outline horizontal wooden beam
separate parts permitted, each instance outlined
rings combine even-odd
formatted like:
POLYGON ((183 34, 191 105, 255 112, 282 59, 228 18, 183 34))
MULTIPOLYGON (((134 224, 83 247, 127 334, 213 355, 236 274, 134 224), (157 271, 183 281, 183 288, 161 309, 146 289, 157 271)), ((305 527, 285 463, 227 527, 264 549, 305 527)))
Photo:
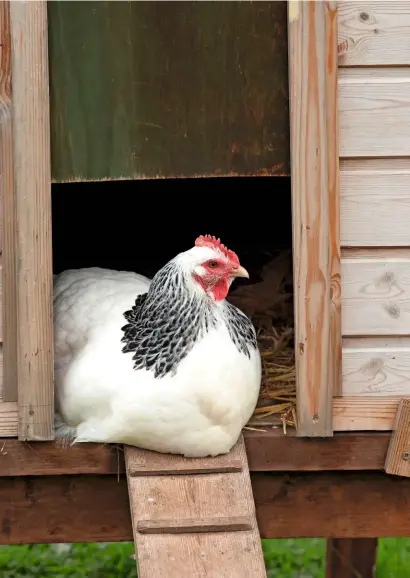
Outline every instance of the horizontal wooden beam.
MULTIPOLYGON (((333 424, 334 432, 383 431, 392 431, 400 399, 398 396, 365 395, 367 396, 346 396, 333 398, 333 424)), ((13 438, 18 436, 18 409, 17 402, 0 403, 0 438, 13 438)), ((275 426, 281 425, 280 421, 272 415, 266 419, 254 418, 247 424, 252 427, 261 426, 268 430, 275 426)))
MULTIPOLYGON (((316 537, 363 538, 410 535, 410 479, 401 479, 378 472, 326 472, 310 473, 275 474, 253 473, 251 477, 259 529, 263 538, 316 537), (383 495, 383 508, 374 507, 380 500, 383 495)), ((125 476, 88 476, 0 477, 0 544, 105 541, 132 541, 132 532, 128 494, 125 476)))
MULTIPOLYGON (((286 436, 279 430, 272 430, 265 432, 249 431, 245 430, 244 434, 250 470, 254 472, 312 471, 333 470, 337 471, 350 470, 379 470, 383 469, 390 438, 390 434, 384 432, 335 434, 334 438, 322 439, 316 438, 310 439, 298 438, 291 429, 286 436)), ((93 474, 124 474, 124 459, 122 447, 96 444, 80 444, 65 449, 53 442, 22 442, 12 439, 0 438, 0 476, 39 476, 93 474)))

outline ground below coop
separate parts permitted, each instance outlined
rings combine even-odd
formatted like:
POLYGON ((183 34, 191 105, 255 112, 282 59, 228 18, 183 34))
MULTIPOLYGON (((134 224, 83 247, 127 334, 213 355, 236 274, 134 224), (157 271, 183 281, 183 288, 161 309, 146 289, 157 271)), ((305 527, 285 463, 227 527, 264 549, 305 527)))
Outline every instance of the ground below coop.
POLYGON ((192 245, 197 235, 209 233, 221 238, 222 242, 235 251, 250 274, 250 280, 239 280, 234 283, 228 299, 240 308, 252 319, 257 331, 263 366, 262 388, 258 406, 248 427, 296 426, 296 399, 294 353, 291 200, 290 179, 285 177, 260 178, 226 178, 85 182, 52 184, 53 215, 53 265, 55 274, 67 268, 96 266, 135 271, 151 277, 172 257, 192 245))

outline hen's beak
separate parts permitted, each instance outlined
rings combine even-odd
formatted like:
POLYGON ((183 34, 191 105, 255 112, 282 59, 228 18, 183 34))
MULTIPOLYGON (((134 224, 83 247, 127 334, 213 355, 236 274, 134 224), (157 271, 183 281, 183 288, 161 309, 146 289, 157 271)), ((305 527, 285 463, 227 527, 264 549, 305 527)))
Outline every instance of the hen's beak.
POLYGON ((239 265, 233 265, 232 268, 232 276, 235 277, 249 278, 249 274, 245 268, 239 265))

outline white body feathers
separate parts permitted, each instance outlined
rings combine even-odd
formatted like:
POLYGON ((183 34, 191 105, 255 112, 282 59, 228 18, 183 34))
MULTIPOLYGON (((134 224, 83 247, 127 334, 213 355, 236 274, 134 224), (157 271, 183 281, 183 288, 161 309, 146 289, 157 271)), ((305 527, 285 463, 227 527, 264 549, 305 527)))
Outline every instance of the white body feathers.
POLYGON ((158 378, 151 369, 133 369, 133 352, 123 353, 122 329, 126 322, 124 312, 131 309, 137 296, 147 292, 151 282, 145 277, 132 273, 92 268, 67 271, 56 277, 54 292, 55 360, 55 378, 57 411, 56 438, 67 438, 74 442, 124 443, 161 452, 176 453, 191 457, 204 457, 228 452, 236 442, 242 429, 254 411, 259 392, 261 376, 261 364, 258 348, 252 348, 248 357, 239 351, 231 337, 225 322, 226 300, 212 304, 215 324, 202 334, 184 358, 180 361, 176 370, 158 378))

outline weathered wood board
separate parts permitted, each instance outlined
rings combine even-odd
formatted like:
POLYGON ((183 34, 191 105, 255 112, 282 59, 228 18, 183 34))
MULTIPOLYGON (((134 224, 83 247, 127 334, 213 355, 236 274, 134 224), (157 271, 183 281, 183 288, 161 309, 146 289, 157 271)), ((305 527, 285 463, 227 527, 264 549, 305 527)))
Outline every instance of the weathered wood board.
MULTIPOLYGON (((408 537, 410 533, 410 479, 399 480, 382 472, 344 472, 339 471, 314 473, 280 473, 274 474, 256 473, 251 476, 259 529, 263 538, 327 537, 362 538, 401 536, 408 537), (374 507, 382 501, 384 507, 374 507)), ((60 542, 94 542, 127 541, 133 538, 128 494, 125 476, 107 475, 58 476, 2 478, 0 488, 0 544, 60 542)))
POLYGON ((289 53, 293 55, 289 66, 292 182, 292 212, 295 321, 295 356, 297 391, 298 435, 326 437, 333 435, 332 418, 333 395, 340 389, 341 366, 340 295, 340 271, 338 146, 337 131, 338 125, 337 92, 336 8, 334 2, 303 2, 296 5, 289 2, 289 53))
POLYGON ((334 399, 334 425, 336 430, 389 430, 393 428, 400 397, 410 397, 410 254, 410 44, 410 3, 401 1, 377 1, 338 2, 338 27, 340 174, 340 220, 342 255, 341 273, 342 279, 342 397, 334 399))
POLYGON ((17 313, 17 364, 19 419, 19 440, 49 440, 54 438, 54 417, 52 297, 51 188, 49 89, 47 37, 47 4, 45 0, 34 2, 10 2, 13 110, 13 155, 15 214, 11 218, 16 218, 15 259, 16 263, 17 313))
POLYGON ((355 335, 410 335, 410 257, 403 257, 401 253, 388 257, 375 251, 373 257, 342 258, 342 332, 344 336, 355 335))
POLYGON ((349 539, 332 538, 327 540, 326 565, 326 578, 375 578, 378 540, 377 538, 355 538, 349 539))
POLYGON ((211 458, 194 460, 176 456, 162 455, 127 446, 125 450, 125 456, 138 574, 142 578, 179 578, 183 575, 190 576, 206 576, 210 578, 267 578, 257 523, 244 441, 242 436, 229 454, 211 458))
POLYGON ((403 345, 390 344, 391 338, 385 338, 386 345, 382 347, 375 346, 371 343, 365 346, 369 338, 364 338, 360 340, 364 342, 362 347, 344 347, 342 369, 343 373, 342 390, 343 395, 360 396, 410 396, 410 339, 403 345))
MULTIPOLYGON (((324 443, 321 438, 299 438, 293 429, 288 429, 286 436, 281 428, 252 429, 245 429, 243 433, 250 472, 330 471, 350 471, 379 470, 383 468, 390 439, 390 434, 383 432, 360 432, 338 433, 324 443)), ((0 438, 1 457, 0 455, 1 477, 41 476, 96 475, 110 475, 117 476, 125 473, 124 451, 121 447, 109 444, 82 443, 66 447, 62 450, 61 445, 54 442, 22 443, 17 440, 0 438)))
POLYGON ((394 426, 394 431, 392 435, 385 461, 385 469, 386 473, 410 478, 410 399, 401 399, 397 413, 394 426))
POLYGON ((92 1, 74 2, 54 1, 48 3, 51 92, 52 176, 55 181, 158 177, 289 174, 288 58, 286 2, 126 2, 92 1))
POLYGON ((338 42, 341 49, 338 66, 410 65, 410 15, 409 4, 404 0, 370 0, 364 1, 340 0, 338 4, 338 42))
POLYGON ((340 157, 379 157, 410 156, 410 68, 364 68, 354 69, 339 69, 339 115, 340 157))
POLYGON ((334 431, 392 431, 394 422, 400 399, 399 397, 389 396, 342 396, 334 399, 333 410, 333 417, 334 431))
POLYGON ((14 214, 13 138, 12 129, 11 58, 10 11, 10 2, 0 1, 0 147, 0 301, 0 341, 3 342, 2 349, 2 354, 6 360, 2 381, 0 385, 0 400, 9 402, 17 400, 17 326, 16 283, 15 240, 16 232, 14 214))
POLYGON ((345 159, 340 162, 340 212, 341 246, 374 247, 401 247, 410 246, 410 194, 409 190, 410 174, 410 158, 383 158, 379 159, 345 159))

